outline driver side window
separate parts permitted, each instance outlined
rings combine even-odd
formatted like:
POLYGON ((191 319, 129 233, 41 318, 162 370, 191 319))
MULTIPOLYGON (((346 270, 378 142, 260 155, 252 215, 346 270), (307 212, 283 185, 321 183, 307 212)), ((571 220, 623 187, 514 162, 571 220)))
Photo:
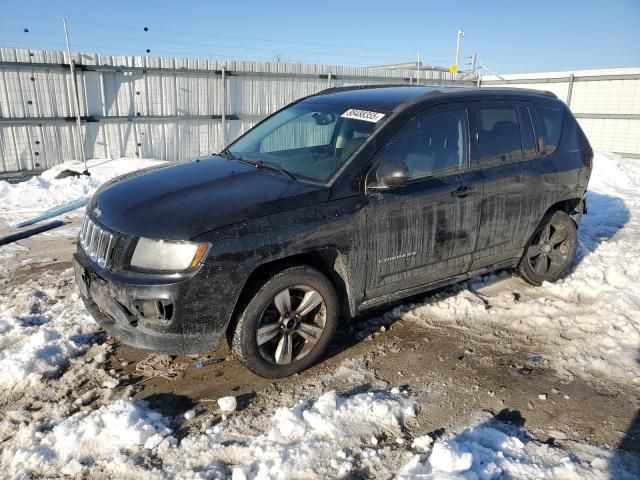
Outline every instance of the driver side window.
POLYGON ((402 161, 407 167, 410 179, 455 172, 468 167, 469 163, 469 150, 467 111, 461 108, 431 113, 427 112, 419 113, 410 119, 391 138, 378 153, 382 161, 402 161))

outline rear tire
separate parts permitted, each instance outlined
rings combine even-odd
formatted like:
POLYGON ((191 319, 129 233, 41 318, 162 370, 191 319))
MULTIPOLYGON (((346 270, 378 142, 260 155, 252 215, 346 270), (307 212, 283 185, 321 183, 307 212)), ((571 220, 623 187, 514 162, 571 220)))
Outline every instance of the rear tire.
POLYGON ((570 268, 575 256, 577 243, 577 230, 576 225, 569 215, 562 211, 553 211, 546 215, 532 236, 526 248, 517 270, 520 276, 528 282, 534 285, 540 285, 545 281, 554 282, 566 274, 570 268))
POLYGON ((276 272, 254 290, 239 318, 233 333, 231 345, 232 351, 246 367, 258 375, 267 378, 279 378, 288 376, 301 371, 314 364, 325 351, 335 331, 338 317, 338 302, 335 290, 330 281, 319 271, 307 266, 293 266, 276 272))

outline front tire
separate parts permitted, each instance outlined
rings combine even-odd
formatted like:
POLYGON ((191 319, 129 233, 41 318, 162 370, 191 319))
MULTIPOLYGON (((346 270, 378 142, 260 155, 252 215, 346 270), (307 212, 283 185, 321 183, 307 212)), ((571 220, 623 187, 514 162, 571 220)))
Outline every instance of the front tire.
POLYGON ((576 225, 569 215, 562 211, 554 211, 546 215, 534 233, 525 251, 518 267, 518 272, 520 276, 533 285, 540 285, 545 281, 554 282, 566 274, 571 266, 575 256, 577 243, 577 230, 576 225))
POLYGON ((259 286, 248 301, 238 320, 232 339, 232 351, 246 367, 258 375, 268 378, 279 378, 289 376, 305 369, 314 364, 325 351, 335 331, 338 317, 338 302, 335 290, 330 281, 316 269, 306 266, 296 266, 280 270, 259 286))

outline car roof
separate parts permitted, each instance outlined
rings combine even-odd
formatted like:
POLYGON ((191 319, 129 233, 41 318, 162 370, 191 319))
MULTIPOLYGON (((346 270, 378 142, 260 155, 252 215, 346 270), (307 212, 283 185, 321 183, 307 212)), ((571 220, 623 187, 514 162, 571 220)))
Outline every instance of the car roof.
POLYGON ((336 104, 359 108, 384 111, 398 110, 422 100, 439 99, 445 98, 449 101, 479 99, 485 99, 501 97, 516 97, 520 99, 528 99, 544 97, 558 98, 552 93, 545 91, 516 88, 474 87, 438 87, 399 85, 375 85, 371 86, 340 87, 324 90, 312 96, 303 99, 303 102, 336 104))

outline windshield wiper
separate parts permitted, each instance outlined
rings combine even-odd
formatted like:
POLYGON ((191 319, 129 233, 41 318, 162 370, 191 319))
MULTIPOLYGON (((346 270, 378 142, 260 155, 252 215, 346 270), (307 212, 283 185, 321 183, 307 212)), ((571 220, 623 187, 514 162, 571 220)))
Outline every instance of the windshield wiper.
POLYGON ((269 169, 274 170, 290 178, 295 181, 298 179, 291 173, 279 165, 265 162, 261 160, 255 160, 240 158, 234 158, 234 159, 254 166, 257 168, 265 168, 269 169))

